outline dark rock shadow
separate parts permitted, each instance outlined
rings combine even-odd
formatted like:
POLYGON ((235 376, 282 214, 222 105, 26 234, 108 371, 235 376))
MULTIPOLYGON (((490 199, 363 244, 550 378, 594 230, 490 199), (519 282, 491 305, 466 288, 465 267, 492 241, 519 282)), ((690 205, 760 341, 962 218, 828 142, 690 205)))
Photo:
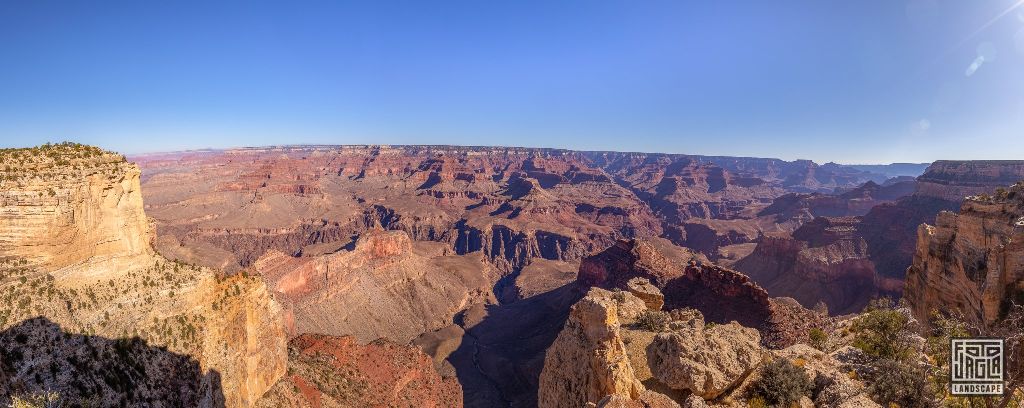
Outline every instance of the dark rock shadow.
POLYGON ((508 304, 486 306, 485 310, 470 310, 455 320, 467 330, 459 348, 447 358, 455 368, 457 377, 462 385, 465 407, 536 407, 540 373, 543 368, 545 352, 554 341, 567 319, 571 306, 585 295, 585 288, 581 289, 576 283, 570 283, 556 289, 508 304))
POLYGON ((38 317, 23 321, 0 333, 0 406, 8 406, 14 396, 27 396, 53 392, 59 395, 60 406, 138 406, 225 407, 225 402, 219 373, 212 370, 204 374, 198 362, 189 356, 173 353, 162 347, 151 346, 139 338, 112 339, 66 332, 57 324, 45 318, 38 317))

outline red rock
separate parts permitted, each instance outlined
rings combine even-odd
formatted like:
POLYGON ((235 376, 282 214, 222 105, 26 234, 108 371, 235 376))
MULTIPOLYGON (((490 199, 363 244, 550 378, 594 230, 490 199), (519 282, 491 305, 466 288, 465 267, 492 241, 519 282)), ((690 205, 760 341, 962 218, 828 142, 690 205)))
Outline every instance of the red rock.
POLYGON ((438 374, 430 357, 424 354, 417 347, 401 346, 381 339, 361 346, 352 336, 336 337, 306 334, 294 339, 289 343, 289 374, 277 384, 259 401, 258 406, 278 406, 300 400, 311 406, 394 407, 451 407, 462 406, 462 388, 454 377, 443 377, 438 374))

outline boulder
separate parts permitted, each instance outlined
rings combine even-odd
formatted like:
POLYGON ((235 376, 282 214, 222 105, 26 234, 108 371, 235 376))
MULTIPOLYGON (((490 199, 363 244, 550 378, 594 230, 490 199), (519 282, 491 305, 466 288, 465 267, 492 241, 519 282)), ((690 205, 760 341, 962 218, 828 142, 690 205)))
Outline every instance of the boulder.
POLYGON ((652 310, 661 310, 664 304, 664 296, 659 289, 655 286, 647 279, 641 277, 637 277, 629 280, 626 285, 629 292, 638 298, 644 301, 648 308, 652 310))
POLYGON ((760 336, 756 330, 742 326, 734 322, 708 327, 683 327, 676 331, 659 334, 648 349, 649 364, 656 379, 671 388, 678 390, 687 390, 707 400, 713 399, 732 389, 744 380, 761 362, 760 336))

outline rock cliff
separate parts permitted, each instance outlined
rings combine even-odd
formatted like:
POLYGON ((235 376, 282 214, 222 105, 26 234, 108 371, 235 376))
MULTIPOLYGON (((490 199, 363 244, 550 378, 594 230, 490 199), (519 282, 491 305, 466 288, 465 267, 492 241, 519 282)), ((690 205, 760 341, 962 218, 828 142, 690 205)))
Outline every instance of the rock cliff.
POLYGON ((792 236, 763 236, 753 253, 735 264, 736 269, 747 274, 774 296, 792 297, 808 308, 814 307, 819 301, 824 302, 833 314, 858 313, 870 300, 882 293, 899 295, 898 283, 886 285, 883 277, 878 276, 869 257, 867 242, 856 231, 861 219, 853 217, 818 217, 795 230, 792 236), (894 286, 896 290, 885 291, 879 289, 894 286))
POLYGON ((283 312, 260 280, 239 275, 227 279, 203 268, 165 260, 152 252, 148 224, 142 210, 138 168, 114 154, 82 145, 62 144, 29 149, 3 150, 1 154, 13 163, 4 173, 0 241, 0 296, 12 307, 0 311, 0 328, 15 339, 45 336, 68 339, 39 350, 40 343, 22 341, 5 352, 21 357, 5 362, 13 365, 13 377, 0 379, 0 395, 53 390, 68 404, 131 405, 162 399, 197 406, 250 406, 284 373, 286 360, 283 312), (195 381, 183 385, 180 395, 158 384, 179 371, 195 381), (93 345, 91 354, 81 354, 82 344, 93 345), (77 374, 63 376, 63 366, 77 374), (120 360, 111 356, 126 352, 120 360))
POLYGON ((125 161, 123 156, 87 146, 71 144, 61 144, 27 149, 0 149, 0 160, 4 167, 0 184, 0 253, 25 260, 34 265, 43 265, 52 270, 74 265, 96 265, 100 271, 143 264, 153 254, 149 224, 143 211, 139 168, 125 161))
POLYGON ((1004 160, 1000 161, 990 160, 964 161, 940 160, 930 165, 922 175, 917 178, 917 185, 916 194, 926 196, 938 198, 954 202, 960 202, 964 197, 988 193, 996 188, 1011 185, 1024 178, 1024 161, 1018 161, 1004 160))
POLYGON ((1001 189, 991 195, 971 196, 964 200, 958 213, 944 212, 939 214, 934 225, 921 225, 918 230, 917 246, 912 265, 907 271, 904 297, 911 306, 918 320, 926 322, 931 310, 958 311, 970 322, 976 324, 990 324, 997 320, 1009 302, 1024 303, 1024 227, 1024 184, 1019 183, 1008 189, 1001 189))
POLYGON ((773 359, 782 358, 796 362, 815 384, 814 400, 807 399, 806 403, 824 407, 879 407, 867 395, 866 385, 852 376, 841 351, 826 353, 800 343, 777 351, 763 348, 757 330, 732 322, 721 324, 706 324, 703 314, 693 309, 676 309, 666 312, 654 309, 629 292, 614 292, 592 287, 588 293, 573 306, 561 332, 546 353, 538 389, 539 407, 664 407, 753 406, 751 386, 760 378, 760 367, 773 359))

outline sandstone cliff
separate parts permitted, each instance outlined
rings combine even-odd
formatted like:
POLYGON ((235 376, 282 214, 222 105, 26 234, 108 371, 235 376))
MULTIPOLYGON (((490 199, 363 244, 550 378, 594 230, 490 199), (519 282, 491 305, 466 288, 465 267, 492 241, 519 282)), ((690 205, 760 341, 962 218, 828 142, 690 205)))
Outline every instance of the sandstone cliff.
POLYGON ((43 265, 52 270, 74 265, 95 266, 100 270, 137 266, 145 263, 152 253, 150 228, 143 211, 139 168, 125 161, 123 156, 80 145, 62 144, 30 149, 7 149, 0 151, 0 159, 4 168, 0 182, 0 248, 0 254, 27 260, 34 265, 43 265))
POLYGON ((1024 179, 1024 161, 1017 161, 1005 160, 1001 161, 991 160, 963 161, 941 160, 935 162, 926 169, 925 173, 918 177, 916 194, 944 199, 948 201, 959 202, 965 197, 985 193, 989 193, 996 188, 1010 185, 1024 179))
POLYGON ((0 256, 0 293, 11 308, 0 311, 0 330, 17 340, 46 336, 66 339, 41 348, 44 343, 22 341, 4 351, 21 357, 4 362, 12 365, 14 377, 0 379, 0 395, 54 390, 66 404, 129 405, 164 399, 194 406, 250 406, 284 373, 286 353, 281 309, 260 280, 241 276, 224 278, 207 269, 168 261, 153 253, 138 186, 139 170, 116 155, 73 143, 29 149, 3 150, 2 154, 15 162, 4 174, 3 205, 0 256), (178 390, 158 384, 179 372, 184 376, 178 390), (93 346, 91 354, 81 354, 82 344, 93 346), (75 375, 61 374, 74 369, 75 375))
POLYGON ((1008 302, 1024 303, 1024 197, 1024 184, 1018 184, 1007 190, 1003 189, 990 196, 970 196, 963 201, 959 213, 943 212, 937 217, 935 225, 921 225, 918 231, 917 246, 912 265, 907 271, 904 297, 911 306, 918 320, 925 321, 932 310, 963 313, 968 322, 979 324, 990 324, 999 318, 1008 302))

